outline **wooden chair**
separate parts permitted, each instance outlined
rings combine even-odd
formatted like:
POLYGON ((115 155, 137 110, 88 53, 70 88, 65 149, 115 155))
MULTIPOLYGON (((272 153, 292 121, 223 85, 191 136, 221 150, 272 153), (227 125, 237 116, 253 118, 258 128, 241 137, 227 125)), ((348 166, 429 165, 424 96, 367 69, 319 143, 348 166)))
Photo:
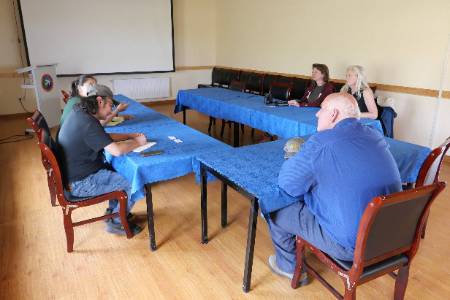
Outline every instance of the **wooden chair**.
POLYGON ((418 176, 416 180, 415 186, 418 187, 431 184, 432 183, 437 183, 439 179, 439 175, 442 163, 445 156, 450 147, 450 136, 441 145, 433 150, 428 156, 425 160, 420 169, 418 176))
POLYGON ((291 282, 292 288, 297 288, 303 267, 307 273, 317 279, 338 299, 356 299, 356 289, 359 285, 395 270, 399 270, 395 285, 394 299, 403 299, 407 287, 410 265, 418 249, 420 241, 420 235, 425 224, 427 214, 433 201, 446 185, 443 181, 429 186, 420 187, 386 196, 380 196, 373 199, 368 205, 361 219, 356 241, 353 261, 345 261, 334 259, 301 238, 297 236, 297 262, 294 276, 291 282), (315 256, 342 279, 345 287, 344 297, 316 271, 306 262, 304 254, 305 248, 310 249, 315 256))
POLYGON ((50 136, 51 136, 50 129, 44 117, 39 110, 36 110, 31 117, 30 117, 26 119, 28 123, 32 128, 35 132, 39 141, 41 138, 43 132, 45 131, 50 136))
POLYGON ((61 89, 62 99, 64 102, 65 103, 67 103, 68 99, 70 99, 70 94, 64 90, 61 89))
MULTIPOLYGON (((39 110, 36 110, 31 117, 26 119, 29 124, 35 132, 38 142, 40 141, 44 132, 51 139, 50 142, 54 145, 56 144, 51 137, 50 129, 44 117, 39 110)), ((52 190, 54 187, 52 183, 48 179, 48 185, 50 192, 50 198, 52 206, 56 206, 56 192, 52 190)), ((47 160, 42 157, 42 162, 46 170, 49 168, 47 160)))
POLYGON ((264 76, 265 74, 261 73, 243 72, 241 72, 240 79, 240 81, 246 82, 245 83, 246 92, 259 95, 262 95, 262 91, 264 76))
MULTIPOLYGON (((418 176, 416 180, 415 187, 419 187, 430 184, 439 182, 439 175, 443 160, 446 154, 450 147, 450 136, 441 145, 433 150, 428 156, 425 160, 420 169, 418 176)), ((425 239, 426 226, 427 222, 426 221, 421 237, 425 239)))
POLYGON ((97 221, 119 216, 126 233, 128 239, 133 236, 127 221, 127 214, 126 210, 127 204, 127 194, 123 191, 116 191, 98 196, 89 198, 80 198, 72 196, 68 190, 64 187, 61 170, 57 159, 55 143, 47 130, 40 128, 40 135, 38 145, 42 155, 42 161, 43 165, 46 170, 49 187, 49 191, 52 197, 57 200, 62 209, 64 226, 67 243, 67 251, 72 253, 74 240, 74 227, 79 226, 97 221), (112 199, 116 199, 119 201, 120 209, 118 213, 107 214, 102 216, 76 222, 73 222, 71 216, 73 211, 78 208, 89 206, 105 202, 112 199))

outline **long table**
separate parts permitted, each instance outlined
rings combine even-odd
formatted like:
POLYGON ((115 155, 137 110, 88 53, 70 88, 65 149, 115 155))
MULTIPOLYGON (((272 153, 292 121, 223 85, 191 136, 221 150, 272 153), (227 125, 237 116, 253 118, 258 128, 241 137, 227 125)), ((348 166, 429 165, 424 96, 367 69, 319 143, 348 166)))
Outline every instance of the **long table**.
POLYGON ((228 145, 195 130, 163 115, 133 100, 122 95, 118 95, 115 99, 130 104, 125 114, 130 114, 135 117, 116 126, 105 128, 110 133, 122 133, 139 132, 144 134, 148 139, 157 143, 149 150, 163 150, 162 154, 148 157, 144 157, 137 153, 131 152, 126 155, 115 157, 106 152, 106 159, 111 163, 115 170, 125 177, 132 184, 131 198, 133 202, 146 196, 148 224, 151 250, 156 250, 156 246, 153 216, 153 205, 151 187, 153 183, 169 180, 192 173, 199 166, 195 156, 203 153, 221 150, 226 151, 232 148, 228 145), (181 143, 176 143, 168 137, 173 136, 181 140, 181 143))
MULTIPOLYGON (((317 131, 317 121, 316 114, 319 108, 311 107, 272 107, 264 104, 264 97, 262 96, 221 88, 199 88, 201 89, 180 90, 177 96, 175 112, 183 112, 183 120, 186 124, 186 109, 192 109, 215 118, 220 118, 234 122, 234 140, 233 144, 235 147, 239 146, 239 124, 244 124, 256 129, 275 135, 281 138, 288 138, 300 136, 311 135, 317 131)), ((381 123, 377 120, 367 119, 363 119, 362 122, 377 129, 382 133, 381 123)))
MULTIPOLYGON (((205 153, 197 157, 200 163, 199 169, 195 170, 201 175, 201 243, 208 243, 207 212, 207 175, 211 174, 218 178, 222 181, 221 205, 221 224, 224 228, 227 224, 227 186, 231 187, 247 197, 251 203, 250 208, 243 283, 243 289, 246 293, 250 290, 252 266, 256 231, 257 218, 259 207, 264 215, 290 205, 292 200, 285 197, 280 192, 277 184, 278 174, 284 161, 284 155, 283 146, 287 140, 277 140, 277 141, 236 148, 229 150, 216 152, 212 154, 205 153)), ((415 182, 417 175, 422 164, 431 150, 421 146, 386 138, 399 169, 402 181, 406 183, 415 182)))

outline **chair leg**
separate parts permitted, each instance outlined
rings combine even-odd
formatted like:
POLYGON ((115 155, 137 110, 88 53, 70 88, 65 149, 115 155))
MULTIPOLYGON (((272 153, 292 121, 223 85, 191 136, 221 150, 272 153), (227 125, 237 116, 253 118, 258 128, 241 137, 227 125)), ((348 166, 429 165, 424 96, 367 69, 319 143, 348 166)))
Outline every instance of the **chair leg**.
POLYGON ((72 209, 70 208, 65 207, 64 209, 63 207, 63 217, 64 227, 66 235, 67 247, 67 252, 71 253, 73 251, 74 237, 74 233, 73 226, 71 218, 72 209))
POLYGON ((220 136, 222 138, 224 134, 225 122, 227 121, 223 120, 222 121, 220 136))
POLYGON ((401 267, 398 272, 397 278, 395 283, 394 300, 400 300, 404 299, 405 294, 408 282, 409 272, 409 264, 405 266, 401 267))
POLYGON ((298 288, 299 283, 304 265, 303 263, 304 259, 304 255, 305 247, 304 243, 300 240, 297 240, 296 245, 296 264, 295 268, 294 275, 291 281, 291 287, 294 289, 298 288))
POLYGON ((133 235, 130 229, 129 224, 127 218, 127 197, 121 197, 118 199, 119 203, 119 211, 120 219, 126 233, 127 238, 129 239, 133 237, 133 235))
POLYGON ((427 215, 425 222, 421 235, 421 238, 424 239, 425 237, 426 229, 428 220, 428 216, 427 215))
POLYGON ((209 117, 208 133, 209 134, 211 133, 211 129, 213 124, 215 124, 215 118, 211 117, 209 117))
POLYGON ((344 300, 356 300, 356 287, 352 289, 351 290, 345 289, 344 300))

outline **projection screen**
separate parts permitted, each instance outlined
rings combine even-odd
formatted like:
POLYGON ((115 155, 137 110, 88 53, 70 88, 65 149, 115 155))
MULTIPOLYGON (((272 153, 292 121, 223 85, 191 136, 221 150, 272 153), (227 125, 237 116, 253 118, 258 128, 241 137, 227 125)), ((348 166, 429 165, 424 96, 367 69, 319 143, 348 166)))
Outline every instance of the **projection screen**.
POLYGON ((76 0, 19 0, 19 5, 24 33, 29 65, 42 65, 54 63, 58 64, 57 71, 58 75, 67 76, 78 74, 103 74, 169 72, 174 71, 174 53, 172 0, 76 0))

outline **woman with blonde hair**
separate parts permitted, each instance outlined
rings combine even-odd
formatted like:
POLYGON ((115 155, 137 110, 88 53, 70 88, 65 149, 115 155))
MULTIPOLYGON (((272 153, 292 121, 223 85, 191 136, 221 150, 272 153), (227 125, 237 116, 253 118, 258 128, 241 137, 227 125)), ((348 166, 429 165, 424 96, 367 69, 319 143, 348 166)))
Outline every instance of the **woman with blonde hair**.
POLYGON ((376 119, 378 116, 378 112, 373 93, 369 85, 364 72, 364 67, 357 65, 352 65, 347 68, 346 73, 346 84, 342 87, 341 92, 345 92, 350 94, 354 96, 357 101, 359 108, 361 112, 361 118, 365 118, 376 119))

